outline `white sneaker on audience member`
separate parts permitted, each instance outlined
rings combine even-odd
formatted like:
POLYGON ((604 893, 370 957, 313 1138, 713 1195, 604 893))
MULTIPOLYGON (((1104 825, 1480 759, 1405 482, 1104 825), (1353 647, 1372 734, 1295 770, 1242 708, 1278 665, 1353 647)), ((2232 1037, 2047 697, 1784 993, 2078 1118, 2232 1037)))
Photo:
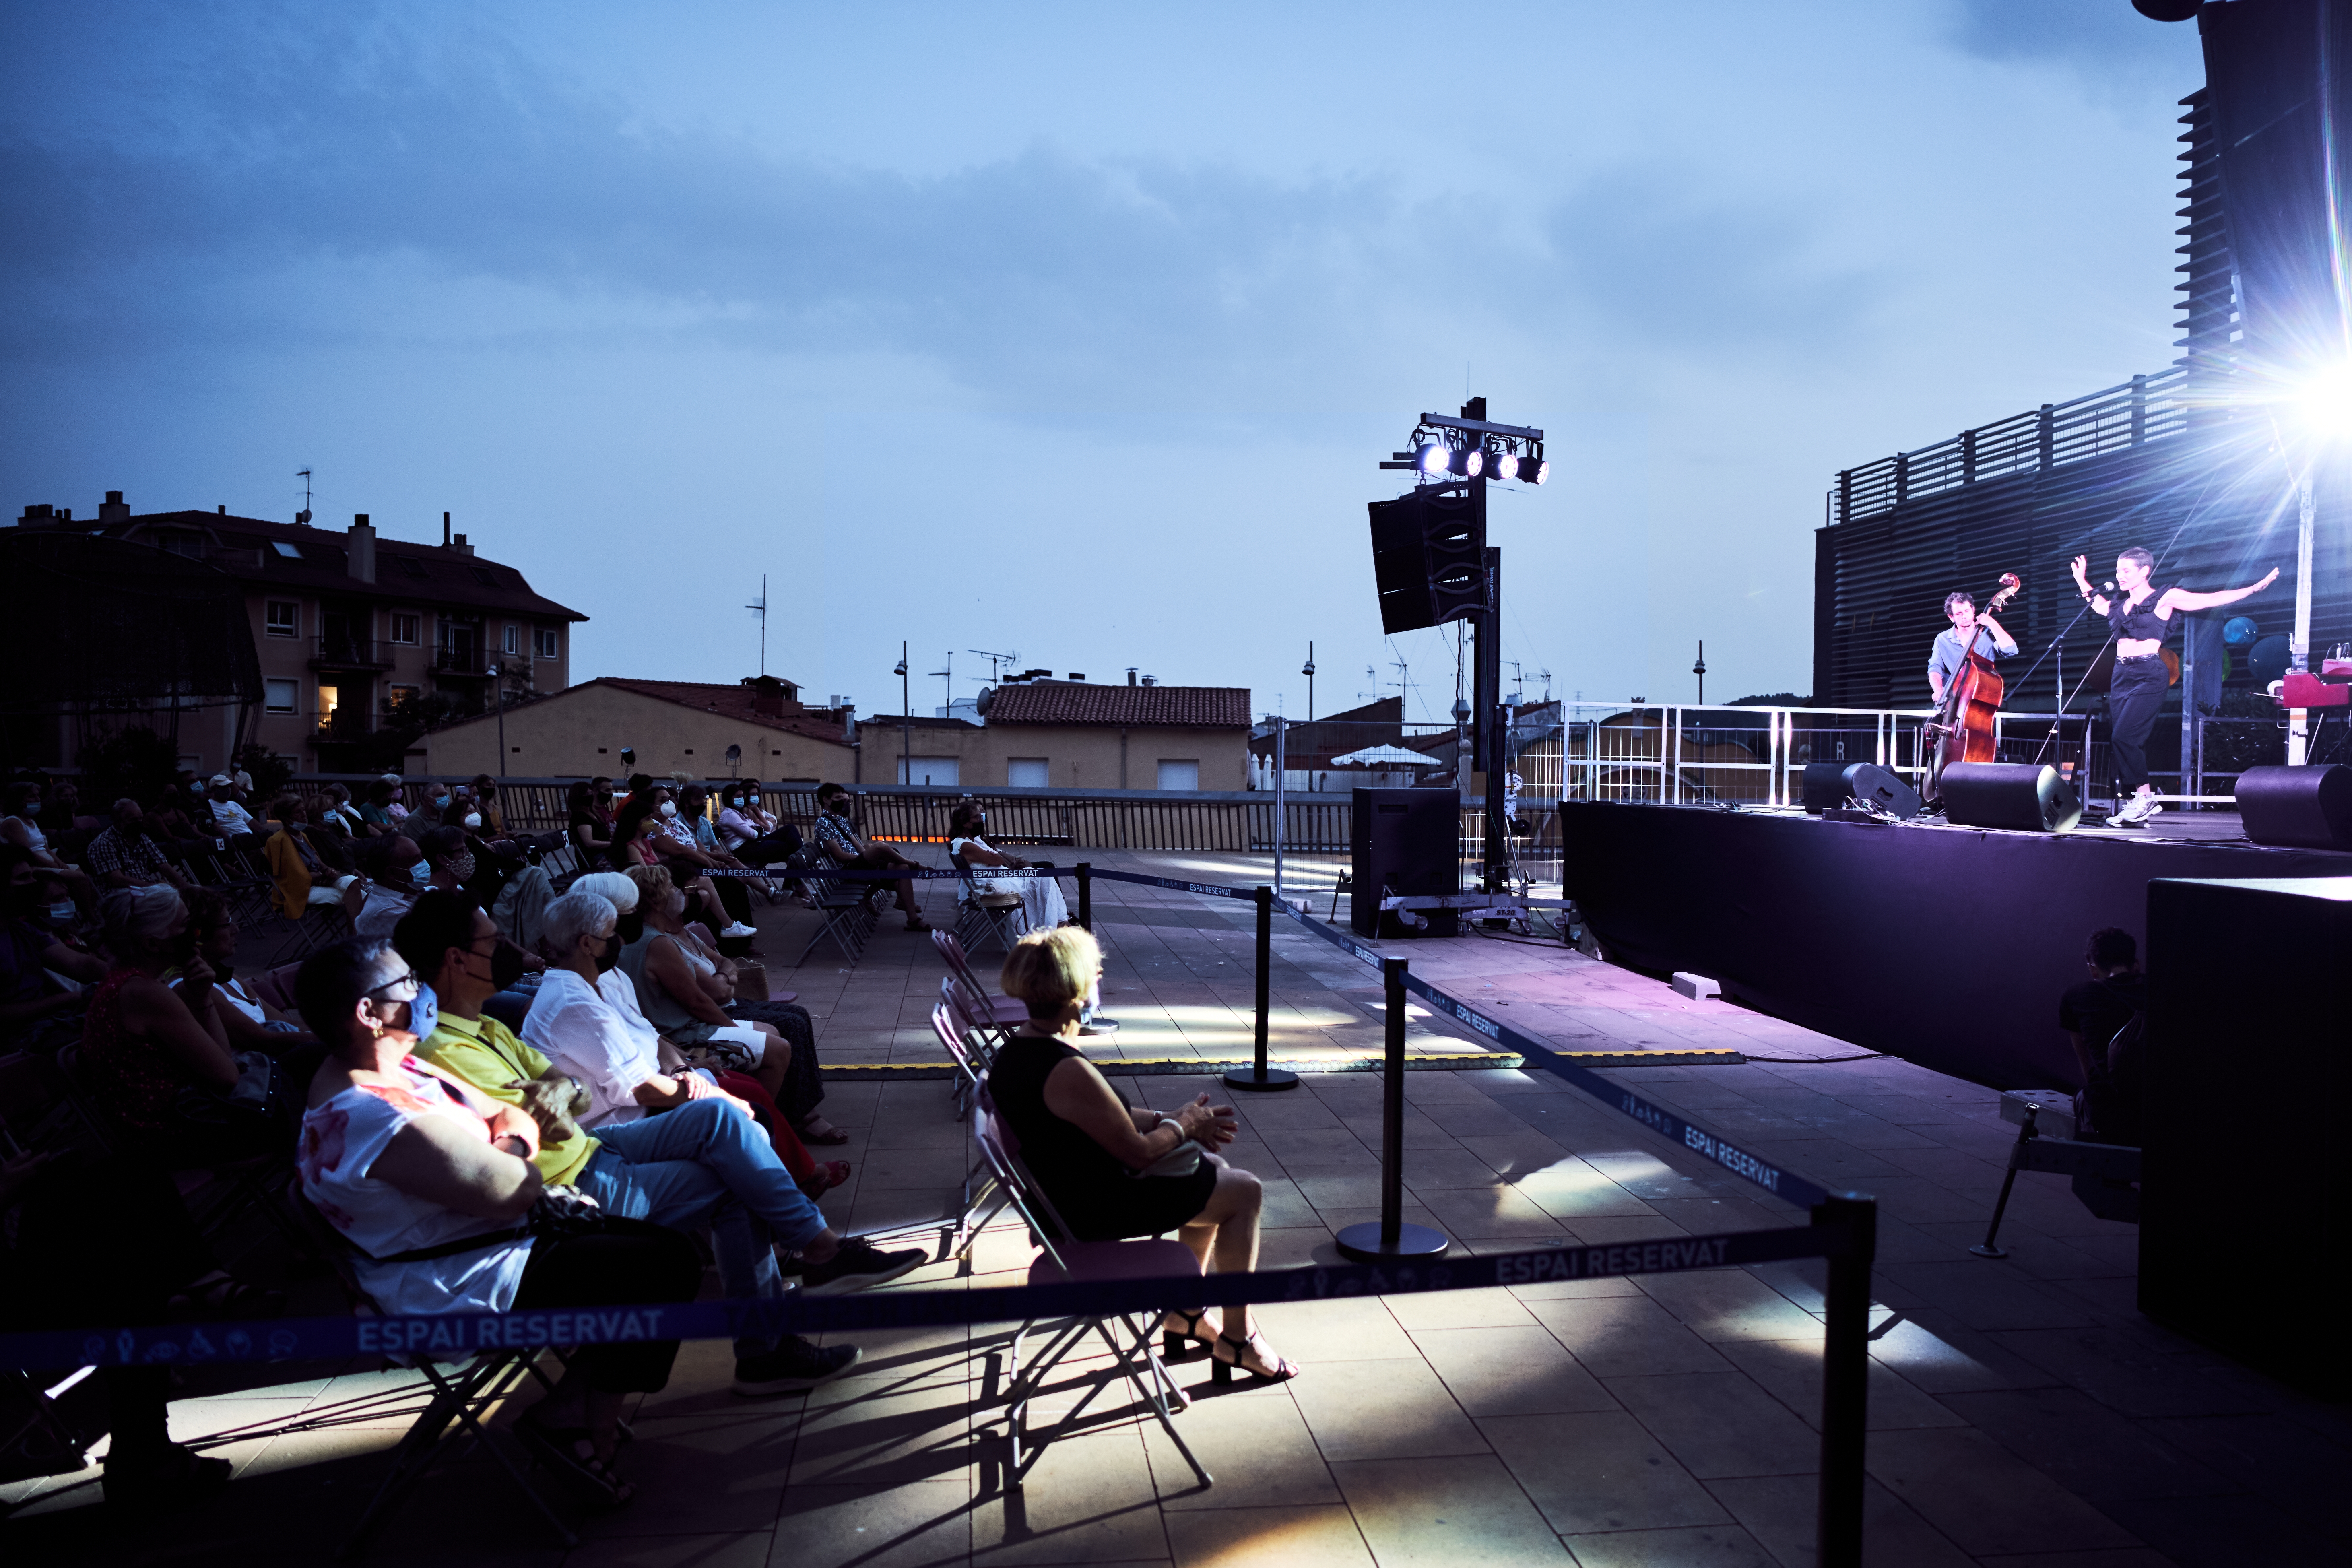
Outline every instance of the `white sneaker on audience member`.
POLYGON ((736 921, 721 931, 719 934, 727 938, 746 938, 754 937, 758 934, 757 928, 740 921, 736 921))

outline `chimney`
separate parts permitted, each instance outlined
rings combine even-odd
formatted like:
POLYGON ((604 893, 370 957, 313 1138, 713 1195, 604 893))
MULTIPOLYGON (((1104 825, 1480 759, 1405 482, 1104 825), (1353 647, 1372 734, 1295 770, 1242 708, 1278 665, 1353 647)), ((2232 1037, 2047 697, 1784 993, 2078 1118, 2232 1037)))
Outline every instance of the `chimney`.
POLYGON ((840 709, 844 729, 844 743, 854 743, 856 738, 854 701, 845 697, 840 700, 840 709))
POLYGON ((1130 687, 1138 686, 1138 667, 1127 667, 1127 684, 1130 687))
POLYGON ((457 532, 455 536, 451 547, 461 555, 470 556, 475 552, 467 541, 467 534, 457 532))
POLYGON ((746 679, 741 682, 751 693, 751 706, 754 712, 766 716, 782 718, 787 710, 788 686, 777 678, 760 676, 746 679))
POLYGON ((445 510, 443 518, 444 525, 444 536, 443 544, 446 549, 451 544, 451 513, 445 510))
POLYGON ((1145 687, 1156 687, 1156 677, 1150 675, 1145 675, 1141 677, 1140 684, 1145 687))
POLYGON ((216 515, 226 516, 226 509, 225 503, 216 504, 216 515))
POLYGON ((131 514, 129 507, 123 502, 123 492, 117 490, 109 490, 99 510, 99 522, 105 524, 128 521, 131 514))
POLYGON ((349 574, 359 581, 373 584, 377 580, 376 550, 376 534, 370 524, 368 513, 356 514, 348 536, 347 559, 349 574))

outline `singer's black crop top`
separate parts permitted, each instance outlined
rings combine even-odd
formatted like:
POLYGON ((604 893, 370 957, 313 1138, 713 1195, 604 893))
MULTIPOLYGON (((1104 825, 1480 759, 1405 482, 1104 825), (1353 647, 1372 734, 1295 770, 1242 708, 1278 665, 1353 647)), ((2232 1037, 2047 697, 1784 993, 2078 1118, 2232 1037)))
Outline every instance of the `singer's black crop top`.
POLYGON ((2157 586, 2137 607, 2126 608, 2125 598, 2119 593, 2107 595, 2109 605, 2108 618, 2112 634, 2119 639, 2164 641, 2173 623, 2156 615, 2156 606, 2169 589, 2157 586))

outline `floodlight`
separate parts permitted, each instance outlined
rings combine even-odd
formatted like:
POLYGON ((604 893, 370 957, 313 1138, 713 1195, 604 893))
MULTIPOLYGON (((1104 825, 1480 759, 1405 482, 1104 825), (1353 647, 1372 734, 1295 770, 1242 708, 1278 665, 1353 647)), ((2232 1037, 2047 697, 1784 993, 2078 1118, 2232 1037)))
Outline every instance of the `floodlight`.
POLYGON ((1517 476, 1521 482, 1540 485, 1548 480, 1551 465, 1549 460, 1538 456, 1520 459, 1517 476))
POLYGON ((1520 460, 1517 454, 1507 450, 1494 454, 1494 477, 1501 480, 1512 480, 1517 477, 1520 460))
POLYGON ((1418 468, 1424 473, 1436 474, 1447 472, 1451 460, 1450 449, 1441 443, 1430 443, 1420 446, 1416 450, 1414 460, 1418 468))
POLYGON ((1479 447, 1471 447, 1454 449, 1447 466, 1450 472, 1465 478, 1476 478, 1484 471, 1485 455, 1479 447))

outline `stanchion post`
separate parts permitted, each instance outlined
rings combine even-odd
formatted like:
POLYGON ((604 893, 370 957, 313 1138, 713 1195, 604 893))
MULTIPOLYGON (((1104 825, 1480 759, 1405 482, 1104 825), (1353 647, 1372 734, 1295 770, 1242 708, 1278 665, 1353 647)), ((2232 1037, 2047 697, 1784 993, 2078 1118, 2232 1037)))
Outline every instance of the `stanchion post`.
POLYGON ((1444 1234, 1425 1226, 1404 1224, 1402 1219, 1402 1183, 1407 960, 1385 957, 1381 963, 1386 1013, 1382 1135, 1381 1218, 1376 1225, 1369 1222, 1343 1227, 1334 1238, 1340 1253, 1359 1262, 1433 1258, 1444 1254, 1449 1244, 1444 1234))
POLYGON ((1269 1067, 1271 937, 1275 889, 1262 885, 1255 889, 1256 926, 1255 962, 1255 1019, 1254 1071, 1233 1071, 1223 1076, 1225 1087, 1248 1091, 1270 1091, 1296 1088, 1299 1079, 1294 1072, 1269 1067))
POLYGON ((1075 866, 1078 896, 1077 921, 1082 929, 1091 931, 1091 869, 1089 862, 1079 862, 1075 866))
POLYGON ((1817 1561, 1822 1568, 1858 1568, 1862 1562, 1867 1401, 1869 1310, 1876 1218, 1875 1200, 1857 1194, 1832 1195, 1812 1212, 1815 1226, 1842 1227, 1846 1233, 1846 1246, 1827 1259, 1827 1316, 1817 1531, 1817 1561))

